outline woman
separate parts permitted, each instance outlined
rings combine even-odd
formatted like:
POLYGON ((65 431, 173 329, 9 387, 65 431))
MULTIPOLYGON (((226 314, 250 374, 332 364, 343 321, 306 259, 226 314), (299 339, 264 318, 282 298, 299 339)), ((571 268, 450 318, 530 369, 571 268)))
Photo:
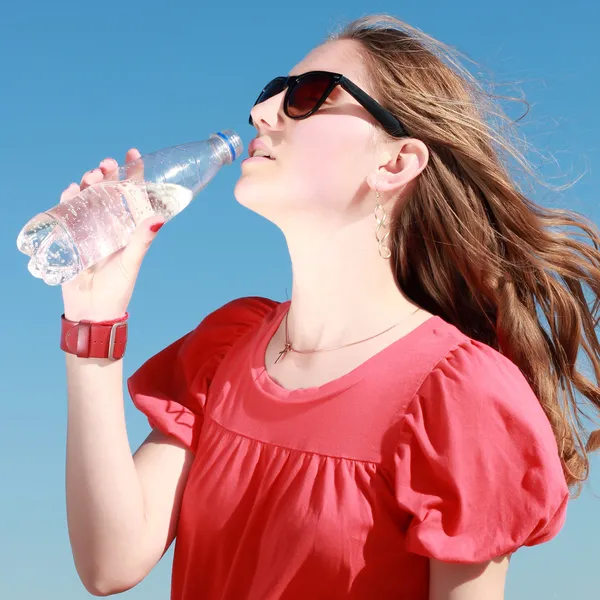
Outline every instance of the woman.
MULTIPOLYGON (((392 18, 362 18, 312 52, 286 76, 267 84, 250 114, 257 133, 235 191, 239 202, 274 222, 285 234, 294 268, 291 303, 244 297, 223 307, 141 367, 127 383, 134 402, 148 417, 153 431, 132 458, 127 439, 121 390, 126 311, 143 255, 162 224, 157 217, 139 227, 129 247, 64 287, 63 347, 67 352, 69 406, 67 478, 68 523, 77 571, 89 592, 103 596, 131 588, 147 575, 177 535, 173 570, 172 599, 268 600, 306 598, 489 600, 502 598, 509 557, 521 546, 543 543, 557 534, 564 522, 569 488, 587 478, 587 453, 599 446, 597 434, 586 440, 574 398, 577 391, 597 410, 599 388, 574 367, 579 349, 587 353, 598 373, 599 346, 582 284, 599 298, 599 250, 560 231, 562 226, 577 226, 596 244, 598 230, 572 213, 542 209, 526 198, 509 178, 505 160, 520 157, 492 130, 476 84, 441 45, 392 18)), ((65 191, 64 197, 103 179, 115 164, 110 158, 65 191)), ((131 149, 128 162, 140 156, 131 149)))

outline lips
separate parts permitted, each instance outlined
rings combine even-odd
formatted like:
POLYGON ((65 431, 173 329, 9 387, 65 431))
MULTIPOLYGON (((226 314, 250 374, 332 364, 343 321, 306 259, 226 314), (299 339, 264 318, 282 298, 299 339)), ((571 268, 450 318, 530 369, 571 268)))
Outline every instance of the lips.
POLYGON ((269 160, 276 160, 270 148, 262 141, 257 138, 252 141, 249 145, 248 153, 250 158, 265 158, 269 160))

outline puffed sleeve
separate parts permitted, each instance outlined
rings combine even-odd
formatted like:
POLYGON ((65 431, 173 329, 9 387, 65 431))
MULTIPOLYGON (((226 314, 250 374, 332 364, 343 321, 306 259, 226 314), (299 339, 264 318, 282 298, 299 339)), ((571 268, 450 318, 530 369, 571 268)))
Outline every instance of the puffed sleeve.
POLYGON ((396 499, 401 509, 411 515, 406 537, 408 551, 447 562, 470 563, 482 562, 512 553, 522 546, 532 546, 549 540, 558 533, 564 522, 569 494, 551 427, 539 402, 520 370, 508 359, 484 344, 468 339, 449 352, 428 375, 406 410, 394 459, 394 482, 396 499))
POLYGON ((273 310, 277 303, 263 298, 242 298, 229 303, 207 316, 197 328, 182 337, 149 359, 128 380, 128 389, 135 406, 147 416, 150 426, 177 439, 192 451, 196 450, 198 437, 202 423, 206 398, 211 381, 223 357, 236 341, 258 324, 273 310))

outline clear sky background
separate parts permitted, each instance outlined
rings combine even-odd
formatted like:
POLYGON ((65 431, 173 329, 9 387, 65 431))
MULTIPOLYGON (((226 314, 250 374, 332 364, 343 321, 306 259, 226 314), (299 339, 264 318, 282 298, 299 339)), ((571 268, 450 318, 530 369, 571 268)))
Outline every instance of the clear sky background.
MULTIPOLYGON (((12 600, 47 599, 76 600, 88 597, 74 571, 66 529, 64 479, 66 412, 64 358, 58 346, 61 291, 32 278, 14 244, 19 230, 31 216, 58 203, 60 191, 107 155, 121 159, 128 148, 136 145, 143 153, 205 137, 217 129, 235 128, 247 144, 254 134, 247 122, 248 111, 260 89, 272 76, 284 74, 339 23, 374 11, 391 13, 467 53, 500 83, 517 81, 534 107, 523 127, 531 142, 559 162, 542 166, 541 173, 556 184, 584 177, 561 195, 540 191, 536 197, 541 203, 571 207, 598 221, 600 89, 597 40, 600 27, 600 9, 596 0, 505 0, 499 4, 472 0, 407 2, 342 0, 293 2, 205 2, 184 0, 132 2, 6 1, 0 13, 0 230, 2 339, 0 357, 2 416, 0 420, 0 597, 12 600)), ((239 172, 239 164, 225 168, 194 203, 161 231, 145 262, 130 309, 132 317, 125 371, 129 375, 148 357, 196 325, 207 313, 235 297, 256 294, 283 300, 290 285, 289 260, 282 236, 273 226, 236 204, 231 191, 239 172)), ((518 552, 509 571, 508 600, 596 598, 600 587, 599 537, 600 497, 600 461, 594 459, 595 472, 581 498, 571 504, 566 527, 552 543, 518 552)), ((165 600, 169 594, 171 552, 150 576, 126 596, 130 600, 165 600)), ((145 419, 128 403, 127 414, 132 447, 136 448, 149 431, 145 419)))

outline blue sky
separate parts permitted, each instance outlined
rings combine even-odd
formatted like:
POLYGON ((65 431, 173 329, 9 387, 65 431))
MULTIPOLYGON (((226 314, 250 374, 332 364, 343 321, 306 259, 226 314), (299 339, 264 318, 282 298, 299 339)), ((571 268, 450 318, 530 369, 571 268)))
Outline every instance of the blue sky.
MULTIPOLYGON (((0 228, 0 254, 3 262, 0 300, 4 343, 0 344, 3 416, 0 422, 0 580, 3 598, 76 600, 87 597, 74 571, 68 542, 64 502, 64 463, 66 416, 64 358, 58 347, 61 292, 32 278, 14 244, 19 230, 32 215, 56 204, 62 189, 108 155, 121 159, 128 147, 137 146, 143 152, 206 137, 219 128, 235 128, 247 143, 254 134, 247 121, 249 107, 268 78, 285 73, 340 22, 373 12, 388 12, 465 51, 499 82, 518 82, 533 106, 523 130, 533 144, 559 164, 545 163, 540 172, 555 184, 584 177, 563 194, 537 193, 538 202, 574 208, 599 222, 598 197, 600 71, 597 66, 597 41, 600 7, 593 0, 505 1, 501 3, 424 1, 411 3, 345 0, 243 3, 184 1, 131 3, 40 1, 5 2, 0 19, 0 192, 4 209, 0 228)), ((236 296, 255 294, 284 299, 290 283, 289 260, 282 236, 274 227, 235 203, 232 190, 240 165, 226 168, 186 211, 165 227, 147 256, 132 302, 130 340, 125 369, 128 375, 152 354, 196 325, 204 315, 236 296)), ((552 543, 518 552, 510 569, 507 599, 592 598, 600 587, 597 546, 600 518, 600 474, 600 460, 594 459, 595 472, 581 498, 571 504, 566 527, 552 543)), ((130 599, 165 600, 169 593, 170 553, 145 581, 125 596, 130 599)), ((149 431, 145 419, 128 403, 127 415, 132 447, 137 447, 149 431)))

